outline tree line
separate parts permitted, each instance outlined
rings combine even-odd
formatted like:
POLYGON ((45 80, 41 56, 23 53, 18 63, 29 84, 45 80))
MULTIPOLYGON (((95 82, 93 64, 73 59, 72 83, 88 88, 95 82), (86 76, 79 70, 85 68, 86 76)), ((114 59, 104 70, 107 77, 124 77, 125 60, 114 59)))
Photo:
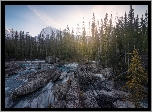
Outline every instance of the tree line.
POLYGON ((85 21, 82 22, 82 28, 78 23, 77 26, 76 35, 74 35, 74 30, 72 29, 70 30, 68 26, 63 31, 57 30, 56 32, 52 32, 51 36, 47 35, 46 38, 43 38, 43 35, 39 34, 37 39, 26 34, 24 34, 24 31, 16 32, 15 31, 15 35, 12 35, 12 38, 8 38, 5 36, 5 60, 13 59, 17 60, 32 59, 44 59, 48 56, 53 55, 62 59, 69 61, 82 61, 95 60, 104 67, 112 67, 119 71, 114 66, 119 66, 120 68, 124 68, 128 66, 130 62, 130 57, 129 53, 133 51, 134 45, 139 51, 140 55, 148 53, 148 14, 146 10, 145 15, 140 18, 138 16, 134 17, 134 9, 130 5, 130 10, 128 14, 125 12, 124 16, 120 17, 116 17, 116 23, 115 27, 112 23, 112 14, 110 15, 106 14, 104 19, 100 21, 95 19, 95 15, 93 12, 92 23, 89 22, 90 32, 91 36, 86 35, 85 21), (107 17, 110 16, 110 19, 107 17))

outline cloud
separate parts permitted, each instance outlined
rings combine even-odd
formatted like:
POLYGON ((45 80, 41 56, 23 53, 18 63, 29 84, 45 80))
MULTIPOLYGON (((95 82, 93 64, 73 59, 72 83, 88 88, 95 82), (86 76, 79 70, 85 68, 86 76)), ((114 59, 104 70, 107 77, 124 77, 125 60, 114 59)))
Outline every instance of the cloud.
POLYGON ((42 12, 39 11, 32 6, 28 5, 27 5, 29 8, 30 9, 35 13, 35 16, 36 14, 39 18, 40 19, 44 22, 52 27, 59 28, 60 28, 60 25, 51 18, 42 12))

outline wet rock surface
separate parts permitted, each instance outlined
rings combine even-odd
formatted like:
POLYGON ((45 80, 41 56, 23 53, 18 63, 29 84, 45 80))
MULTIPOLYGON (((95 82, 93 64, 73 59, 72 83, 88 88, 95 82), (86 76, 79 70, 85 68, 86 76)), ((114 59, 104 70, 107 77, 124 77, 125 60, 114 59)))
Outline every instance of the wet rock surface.
POLYGON ((19 64, 14 62, 10 62, 10 63, 5 62, 5 78, 6 78, 14 74, 17 74, 18 72, 23 70, 23 68, 19 66, 19 64))
POLYGON ((44 87, 51 79, 52 81, 57 80, 55 79, 59 77, 59 76, 55 70, 56 69, 52 69, 50 70, 40 71, 35 73, 31 73, 27 76, 27 80, 29 80, 22 85, 15 89, 15 92, 14 90, 12 98, 15 99, 16 99, 17 96, 24 95, 34 91, 42 87, 44 87))
POLYGON ((100 73, 97 74, 92 72, 92 70, 87 70, 92 66, 73 63, 74 64, 68 64, 64 66, 67 67, 75 69, 73 70, 75 71, 67 72, 67 68, 65 70, 63 66, 62 65, 62 70, 58 68, 52 67, 55 65, 53 65, 49 67, 43 67, 46 69, 43 69, 35 70, 31 72, 27 72, 13 76, 9 78, 6 78, 6 80, 10 80, 12 79, 16 81, 16 82, 21 81, 23 82, 21 83, 17 83, 19 84, 14 86, 14 89, 10 89, 11 86, 5 87, 5 107, 8 108, 123 108, 127 107, 130 108, 134 108, 134 105, 129 102, 125 101, 124 103, 123 98, 128 96, 129 94, 123 91, 117 90, 114 86, 114 82, 109 78, 112 76, 111 69, 109 68, 102 69, 100 73))

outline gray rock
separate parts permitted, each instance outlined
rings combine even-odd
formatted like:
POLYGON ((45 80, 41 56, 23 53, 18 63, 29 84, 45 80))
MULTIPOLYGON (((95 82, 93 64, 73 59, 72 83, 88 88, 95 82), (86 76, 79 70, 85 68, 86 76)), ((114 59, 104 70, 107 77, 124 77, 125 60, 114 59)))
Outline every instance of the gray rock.
POLYGON ((66 108, 66 101, 65 100, 61 100, 59 101, 58 101, 52 104, 52 108, 66 108))
POLYGON ((94 96, 92 91, 88 91, 84 93, 84 100, 85 98, 84 103, 84 108, 99 108, 98 103, 97 105, 97 101, 95 97, 96 96, 94 96))
POLYGON ((46 62, 50 64, 52 64, 56 63, 56 57, 54 56, 50 56, 46 57, 46 62))
POLYGON ((104 77, 107 78, 111 77, 112 75, 112 69, 110 68, 106 68, 101 70, 101 75, 102 73, 104 77))
POLYGON ((66 108, 74 108, 74 101, 68 101, 66 105, 66 108))
POLYGON ((62 72, 60 77, 58 78, 62 80, 66 77, 67 77, 67 72, 65 71, 63 72, 62 72))
POLYGON ((27 108, 25 107, 34 108, 45 108, 49 106, 49 105, 55 103, 53 102, 57 102, 57 100, 54 95, 52 89, 53 83, 51 82, 49 82, 42 90, 39 95, 34 97, 33 99, 27 97, 25 100, 21 100, 14 108, 27 108))
POLYGON ((23 70, 25 70, 21 67, 20 67, 18 63, 12 62, 7 62, 9 63, 5 63, 5 78, 9 77, 10 76, 18 73, 23 70))
POLYGON ((114 82, 109 80, 104 80, 101 84, 102 88, 106 89, 107 90, 112 90, 114 87, 114 82))
POLYGON ((69 87, 69 85, 67 81, 66 83, 56 84, 54 85, 52 89, 55 96, 58 100, 64 99, 66 98, 64 98, 68 91, 69 87))
POLYGON ((64 66, 65 62, 62 60, 63 61, 58 61, 57 65, 58 64, 57 66, 59 67, 64 66))
POLYGON ((58 80, 61 75, 61 71, 57 70, 56 71, 52 73, 51 77, 51 81, 54 82, 58 80))
POLYGON ((12 96, 13 99, 16 99, 18 96, 27 94, 36 90, 40 88, 45 86, 50 80, 54 80, 53 81, 57 79, 59 76, 57 75, 56 77, 56 72, 58 72, 54 70, 56 69, 51 69, 47 71, 42 71, 34 73, 28 75, 28 81, 26 82, 22 85, 15 89, 12 96), (52 74, 54 75, 51 75, 52 74))
POLYGON ((113 103, 116 108, 135 108, 135 107, 132 102, 128 101, 121 101, 117 100, 117 101, 113 103))

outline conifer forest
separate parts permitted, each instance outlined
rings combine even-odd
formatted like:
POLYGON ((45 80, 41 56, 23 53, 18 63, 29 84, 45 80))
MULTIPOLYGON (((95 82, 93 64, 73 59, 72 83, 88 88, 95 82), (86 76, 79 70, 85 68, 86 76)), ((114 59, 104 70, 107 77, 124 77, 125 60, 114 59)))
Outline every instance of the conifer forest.
POLYGON ((112 14, 105 14, 104 18, 98 21, 94 12, 92 15, 91 21, 87 23, 83 20, 81 24, 77 24, 77 30, 71 29, 67 26, 63 31, 59 30, 54 31, 49 35, 38 34, 37 38, 32 37, 23 31, 15 31, 14 36, 13 33, 10 39, 5 33, 5 108, 148 108, 148 85, 148 16, 148 12, 146 9, 144 14, 140 17, 134 14, 134 10, 130 4, 130 11, 124 13, 124 16, 120 17, 115 17, 116 22, 114 26, 112 18, 114 18, 112 14), (85 24, 89 24, 89 28, 86 28, 85 24), (89 29, 89 34, 86 33, 86 29, 89 29))

